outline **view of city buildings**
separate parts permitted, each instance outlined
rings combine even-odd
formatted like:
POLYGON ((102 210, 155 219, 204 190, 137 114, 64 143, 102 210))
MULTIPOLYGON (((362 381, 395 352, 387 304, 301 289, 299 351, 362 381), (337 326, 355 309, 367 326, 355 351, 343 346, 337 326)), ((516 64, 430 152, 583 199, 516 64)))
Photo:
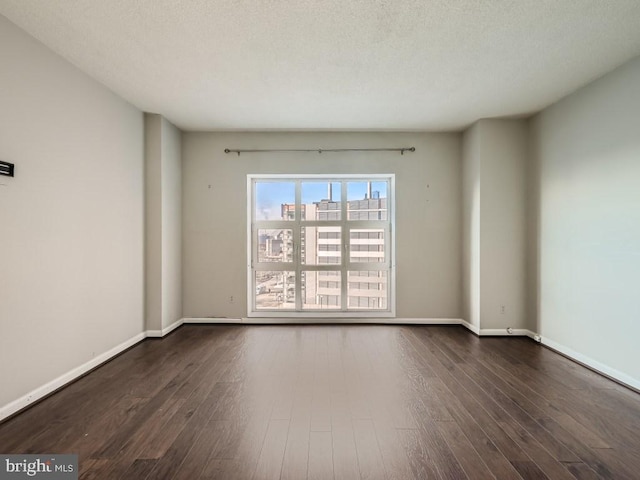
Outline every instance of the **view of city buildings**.
MULTIPOLYGON (((301 309, 306 310, 338 310, 342 308, 342 266, 345 261, 343 254, 348 254, 348 265, 352 265, 346 272, 346 305, 348 309, 373 310, 386 310, 388 306, 387 273, 385 268, 374 267, 366 268, 362 264, 380 264, 385 262, 386 248, 385 228, 350 228, 346 242, 342 238, 342 226, 335 224, 341 221, 342 207, 341 202, 332 200, 331 183, 325 200, 300 205, 299 252, 294 248, 294 228, 264 229, 258 231, 258 261, 285 263, 300 261, 300 283, 301 309), (327 221, 330 225, 318 225, 316 221, 327 221), (305 225, 305 222, 316 222, 312 225, 305 225), (337 269, 326 268, 335 265, 337 269), (322 269, 313 269, 315 265, 322 269)), ((295 309, 295 271, 256 271, 256 309, 295 309)), ((387 198, 381 198, 379 191, 371 191, 370 185, 363 199, 347 201, 347 220, 384 221, 388 220, 387 198)), ((295 216, 295 203, 284 203, 280 209, 282 220, 293 220, 295 216)))

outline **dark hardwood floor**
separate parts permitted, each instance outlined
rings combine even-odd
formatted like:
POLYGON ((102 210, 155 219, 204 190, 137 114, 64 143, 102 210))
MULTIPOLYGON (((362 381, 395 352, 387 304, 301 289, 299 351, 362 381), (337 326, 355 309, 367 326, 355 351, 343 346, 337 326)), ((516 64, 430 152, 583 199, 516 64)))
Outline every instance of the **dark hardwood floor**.
POLYGON ((640 395, 606 379, 525 338, 478 338, 461 327, 409 326, 184 326, 162 340, 147 340, 30 409, 0 425, 0 453, 78 453, 82 479, 88 479, 366 479, 640 479, 640 395))

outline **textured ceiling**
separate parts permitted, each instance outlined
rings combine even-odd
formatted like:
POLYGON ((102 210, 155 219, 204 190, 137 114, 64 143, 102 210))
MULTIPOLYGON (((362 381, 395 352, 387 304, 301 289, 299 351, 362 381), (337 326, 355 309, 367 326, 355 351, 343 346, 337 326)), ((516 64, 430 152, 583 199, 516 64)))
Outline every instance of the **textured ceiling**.
POLYGON ((162 114, 184 130, 314 129, 345 130, 460 130, 479 118, 528 115, 539 110, 640 53, 640 0, 282 0, 0 0, 0 13, 140 109, 162 114))

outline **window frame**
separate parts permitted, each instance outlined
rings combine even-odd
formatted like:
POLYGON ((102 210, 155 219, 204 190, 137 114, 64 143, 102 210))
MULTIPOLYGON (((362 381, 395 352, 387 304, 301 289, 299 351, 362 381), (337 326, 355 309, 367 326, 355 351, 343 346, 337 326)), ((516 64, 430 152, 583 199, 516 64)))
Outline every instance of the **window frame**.
POLYGON ((314 318, 394 318, 396 314, 395 267, 395 174, 247 174, 247 316, 256 318, 261 317, 298 318, 303 317, 314 318), (302 271, 340 271, 342 276, 341 287, 341 308, 334 310, 302 309, 302 271), (341 211, 340 220, 302 220, 301 185, 307 181, 328 182, 341 182, 341 211), (375 182, 382 181, 387 182, 387 220, 348 220, 348 209, 347 186, 348 182, 375 182), (254 217, 256 209, 256 184, 262 182, 295 182, 295 220, 256 220, 254 217), (291 309, 256 309, 256 272, 261 270, 270 271, 295 271, 295 307, 291 309), (386 310, 374 309, 350 310, 348 296, 349 272, 361 270, 366 271, 376 270, 387 272, 387 306, 386 310), (340 264, 302 264, 301 243, 301 232, 303 227, 323 227, 341 227, 341 238, 342 260, 340 264), (257 233, 259 229, 293 229, 293 241, 294 247, 293 262, 284 263, 258 263, 257 233), (376 229, 382 229, 385 234, 384 262, 351 262, 350 237, 351 230, 376 229))

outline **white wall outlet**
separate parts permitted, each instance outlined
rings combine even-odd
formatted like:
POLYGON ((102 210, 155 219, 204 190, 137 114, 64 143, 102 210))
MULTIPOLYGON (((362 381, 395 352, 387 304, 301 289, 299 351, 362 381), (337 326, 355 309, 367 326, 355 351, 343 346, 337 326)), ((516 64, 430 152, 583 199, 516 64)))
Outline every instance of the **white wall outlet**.
POLYGON ((230 296, 229 297, 229 303, 233 304, 234 302, 234 296, 232 295, 230 296))
POLYGON ((506 311, 506 307, 505 305, 501 305, 500 310, 500 314, 503 315, 504 315, 506 311))

